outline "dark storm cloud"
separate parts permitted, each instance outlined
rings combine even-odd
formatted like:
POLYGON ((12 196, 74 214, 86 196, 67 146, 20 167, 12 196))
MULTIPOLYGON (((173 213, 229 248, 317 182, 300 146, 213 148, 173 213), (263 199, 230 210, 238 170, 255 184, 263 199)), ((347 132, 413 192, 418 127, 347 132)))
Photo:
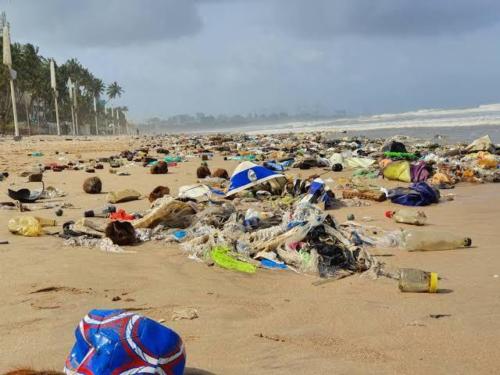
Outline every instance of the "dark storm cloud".
POLYGON ((500 22, 500 1, 496 0, 348 0, 344 1, 334 0, 317 0, 313 1, 295 0, 275 0, 277 17, 286 30, 303 37, 318 38, 347 35, 361 35, 365 37, 376 36, 420 36, 461 33, 477 30, 500 22))
POLYGON ((199 32, 202 27, 197 5, 194 0, 80 0, 2 0, 0 4, 1 9, 6 10, 9 19, 16 19, 13 32, 22 38, 34 41, 48 41, 83 46, 124 46, 132 44, 144 43, 193 35, 199 32))
POLYGON ((30 42, 40 46, 42 55, 53 57, 60 63, 74 56, 105 82, 119 81, 126 93, 115 105, 129 105, 131 117, 137 119, 181 113, 231 113, 297 111, 307 108, 323 108, 326 114, 340 108, 352 112, 381 113, 433 107, 467 106, 499 101, 500 53, 496 47, 500 33, 500 0, 0 0, 0 10, 5 10, 12 27, 12 39, 17 42, 30 42))

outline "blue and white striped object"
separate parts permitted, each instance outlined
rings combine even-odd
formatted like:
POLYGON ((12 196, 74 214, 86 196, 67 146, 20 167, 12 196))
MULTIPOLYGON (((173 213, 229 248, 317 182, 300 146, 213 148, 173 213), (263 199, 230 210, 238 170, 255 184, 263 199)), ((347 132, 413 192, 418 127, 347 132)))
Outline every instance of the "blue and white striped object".
POLYGON ((233 173, 230 180, 230 186, 225 196, 230 196, 249 188, 270 180, 280 178, 285 178, 283 175, 275 172, 262 166, 257 165, 251 162, 246 161, 239 164, 233 173))

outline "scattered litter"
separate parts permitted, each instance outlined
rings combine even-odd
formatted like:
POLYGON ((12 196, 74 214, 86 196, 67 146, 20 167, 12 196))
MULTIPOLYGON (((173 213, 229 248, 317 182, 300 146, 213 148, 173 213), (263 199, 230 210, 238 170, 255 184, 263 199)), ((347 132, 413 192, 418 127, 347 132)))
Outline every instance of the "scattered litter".
POLYGON ((188 308, 177 309, 173 311, 172 318, 170 318, 174 321, 183 320, 190 320, 197 319, 199 316, 198 312, 195 308, 187 307, 188 308))
POLYGON ((434 319, 438 319, 446 317, 450 317, 453 315, 449 314, 429 314, 429 317, 434 319))
POLYGON ((266 335, 262 333, 255 334, 256 337, 262 338, 273 341, 279 342, 283 342, 287 341, 283 338, 275 335, 266 335))
MULTIPOLYGON (((13 201, 0 203, 0 209, 24 212, 52 208, 54 216, 61 216, 73 206, 64 200, 66 193, 57 187, 44 187, 43 173, 76 171, 94 173, 108 164, 111 172, 117 175, 131 175, 136 170, 131 166, 142 166, 148 174, 164 174, 174 167, 178 173, 186 161, 202 160, 191 184, 180 186, 176 198, 167 186, 159 185, 148 194, 149 207, 142 202, 132 205, 136 211, 110 205, 99 208, 86 207, 82 217, 48 231, 38 218, 12 218, 8 225, 11 232, 29 236, 39 236, 47 233, 56 234, 65 239, 64 245, 94 248, 109 252, 124 253, 121 247, 151 241, 178 244, 190 260, 253 275, 262 269, 287 270, 320 276, 312 285, 323 285, 327 282, 361 273, 369 277, 388 276, 380 255, 372 256, 370 248, 397 248, 408 251, 447 250, 470 247, 471 239, 466 236, 425 230, 417 231, 395 228, 387 231, 369 224, 376 220, 370 216, 363 216, 356 207, 384 207, 382 211, 397 224, 426 225, 426 212, 410 208, 394 208, 393 204, 420 207, 460 198, 452 194, 442 194, 443 189, 453 189, 456 184, 500 182, 498 149, 489 136, 481 137, 467 146, 435 144, 407 137, 376 139, 315 135, 233 135, 167 136, 150 139, 137 149, 123 151, 116 155, 85 160, 78 154, 72 161, 68 154, 61 154, 57 162, 34 165, 22 173, 32 181, 40 181, 43 188, 36 190, 25 188, 7 190, 13 201), (224 168, 210 168, 217 153, 227 159, 241 162, 231 174, 224 168), (354 208, 348 211, 346 223, 338 223, 334 210, 343 207, 354 208), (38 199, 51 199, 51 202, 39 203, 38 199)), ((433 292, 437 287, 437 274, 413 269, 397 275, 402 291, 433 292)), ((106 201, 113 204, 141 199, 142 195, 133 188, 107 192, 106 201)), ((102 193, 102 181, 97 177, 88 177, 83 184, 83 190, 90 194, 102 193)))
POLYGON ((139 199, 141 197, 141 193, 137 192, 136 190, 130 189, 126 189, 124 190, 116 191, 107 193, 107 197, 106 200, 110 203, 114 204, 119 203, 131 201, 139 199))

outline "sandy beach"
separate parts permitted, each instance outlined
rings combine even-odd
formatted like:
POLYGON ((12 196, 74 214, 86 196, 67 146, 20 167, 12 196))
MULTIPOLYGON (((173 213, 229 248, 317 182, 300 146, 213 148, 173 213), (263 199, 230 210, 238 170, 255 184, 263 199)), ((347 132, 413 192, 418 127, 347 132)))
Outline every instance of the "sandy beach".
MULTIPOLYGON (((393 267, 409 267, 438 272, 441 277, 441 292, 436 294, 400 293, 396 281, 384 277, 374 280, 361 275, 315 285, 318 278, 293 272, 261 269, 254 275, 240 274, 190 260, 178 246, 155 241, 127 248, 128 254, 111 254, 94 249, 65 247, 59 237, 26 238, 9 233, 6 222, 20 212, 0 209, 0 239, 10 243, 0 246, 0 372, 20 367, 61 370, 74 341, 74 331, 80 319, 91 309, 125 308, 161 321, 181 335, 186 345, 188 374, 201 370, 214 374, 460 374, 494 374, 500 372, 499 345, 500 320, 499 185, 460 183, 453 191, 454 199, 424 208, 429 224, 420 230, 436 228, 463 234, 472 238, 473 248, 446 251, 406 253, 396 248, 372 250, 380 260, 393 267), (171 321, 173 309, 193 306, 200 313, 196 320, 171 321)), ((18 173, 38 163, 61 162, 54 151, 67 152, 67 159, 107 156, 137 146, 137 140, 128 137, 60 140, 54 137, 24 139, 17 143, 5 140, 0 143, 0 171, 8 171, 11 176, 0 184, 1 200, 7 201, 7 187, 27 185, 18 173), (34 151, 42 151, 44 157, 27 156, 34 151)), ((167 185, 175 196, 180 186, 195 183, 199 157, 170 168, 168 175, 153 175, 139 164, 125 168, 131 176, 116 176, 103 169, 94 173, 102 179, 104 192, 130 187, 146 195, 157 185, 167 185)), ((75 208, 65 210, 58 222, 79 218, 85 210, 105 205, 105 194, 89 195, 82 192, 82 183, 89 173, 68 170, 60 173, 49 171, 44 174, 44 183, 66 191, 65 201, 73 204, 75 208)), ((345 221, 348 214, 374 218, 369 224, 387 229, 396 229, 401 226, 384 217, 384 212, 397 206, 387 201, 364 207, 345 207, 328 211, 339 221, 345 221)), ((231 173, 238 163, 217 155, 209 163, 210 168, 225 168, 231 173)), ((117 205, 129 211, 149 208, 147 198, 117 205)), ((288 173, 307 177, 316 171, 292 169, 288 173)), ((37 216, 55 218, 54 209, 34 212, 37 216)), ((322 177, 336 179, 350 174, 328 172, 322 177)), ((394 186, 398 184, 377 180, 382 185, 394 186)))

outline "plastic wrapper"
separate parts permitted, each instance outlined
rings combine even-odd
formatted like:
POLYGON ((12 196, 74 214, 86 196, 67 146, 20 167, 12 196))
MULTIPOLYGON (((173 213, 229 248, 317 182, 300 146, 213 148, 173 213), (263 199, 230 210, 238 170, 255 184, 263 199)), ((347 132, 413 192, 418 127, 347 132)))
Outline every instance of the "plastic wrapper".
POLYGON ((194 209, 187 203, 176 200, 169 196, 165 196, 156 200, 154 203, 155 207, 143 217, 134 221, 132 225, 136 228, 151 228, 161 223, 172 228, 186 228, 191 224, 193 216, 195 213, 194 209))
POLYGON ((36 217, 30 216, 20 216, 22 217, 13 218, 9 220, 8 224, 8 228, 10 232, 20 235, 28 237, 36 237, 42 235, 42 225, 36 217))
POLYGON ((104 252, 117 253, 124 253, 125 251, 120 246, 116 245, 108 238, 98 239, 86 236, 81 236, 77 237, 73 237, 69 238, 64 241, 64 246, 96 248, 104 252))
POLYGON ((219 266, 223 268, 237 271, 245 273, 256 273, 256 266, 247 262, 242 261, 235 258, 231 253, 231 249, 227 246, 220 245, 222 246, 216 246, 210 250, 210 255, 211 259, 219 266))

